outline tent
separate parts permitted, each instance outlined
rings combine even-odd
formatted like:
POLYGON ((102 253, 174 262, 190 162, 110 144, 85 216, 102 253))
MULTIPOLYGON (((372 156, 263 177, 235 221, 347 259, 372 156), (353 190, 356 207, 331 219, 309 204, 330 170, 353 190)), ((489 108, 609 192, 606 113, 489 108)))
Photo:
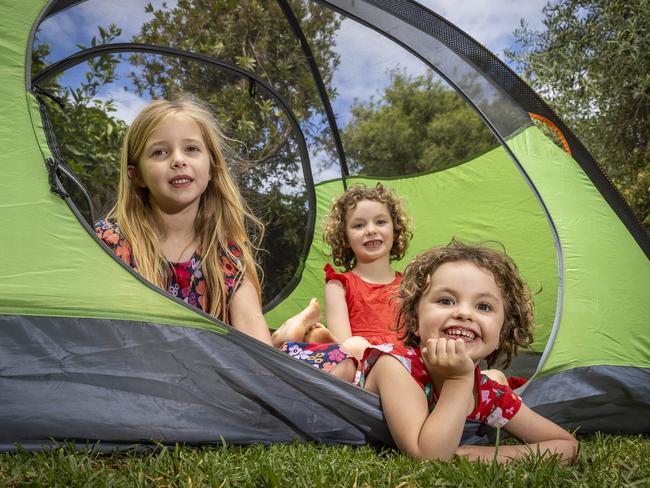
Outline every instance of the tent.
MULTIPOLYGON (((163 24, 183 17, 179 9, 206 2, 184 2, 173 14, 154 16, 147 2, 116 3, 97 0, 3 0, 0 87, 2 101, 0 207, 2 257, 0 282, 0 449, 40 449, 64 440, 101 443, 108 448, 155 441, 166 443, 263 443, 311 440, 329 443, 391 443, 376 396, 331 377, 243 335, 152 286, 122 265, 92 233, 96 202, 65 157, 86 141, 96 148, 116 135, 108 124, 96 140, 70 139, 65 131, 81 116, 88 131, 103 107, 110 114, 98 86, 111 86, 120 76, 133 80, 135 93, 146 93, 167 68, 179 78, 166 80, 166 87, 192 78, 229 87, 243 110, 254 109, 292 134, 252 194, 278 190, 282 195, 265 203, 293 201, 297 226, 305 234, 293 244, 291 271, 264 304, 268 323, 277 325, 322 292, 322 268, 328 257, 318 225, 332 198, 351 183, 383 181, 406 198, 417 229, 408 255, 456 236, 472 241, 497 240, 503 244, 537 294, 538 329, 533 350, 512 367, 515 373, 525 371, 532 377, 522 392, 527 405, 564 426, 582 432, 650 432, 650 341, 645 333, 650 317, 650 240, 621 197, 577 138, 519 77, 472 38, 423 6, 408 0, 377 1, 269 2, 244 18, 228 17, 228 24, 199 26, 205 34, 263 18, 285 42, 271 45, 278 57, 262 63, 245 54, 219 56, 228 46, 205 46, 200 33, 191 39, 160 36, 163 24), (354 159, 346 151, 340 112, 313 32, 318 15, 329 15, 334 27, 363 29, 406 54, 447 84, 494 137, 495 145, 444 168, 390 177, 354 171, 354 159), (110 5, 126 19, 146 14, 149 30, 141 29, 125 40, 109 25, 83 45, 65 44, 65 36, 84 29, 83 18, 110 5), (78 102, 86 94, 95 94, 86 112, 66 112, 60 87, 86 87, 64 95, 78 102), (311 80, 298 91, 291 80, 266 74, 269 69, 284 68, 311 80), (314 183, 313 170, 326 159, 340 174, 314 183), (541 120, 558 132, 564 148, 553 142, 534 121, 541 120), (298 67, 284 63, 282 48, 301 53, 298 67), (39 38, 49 24, 50 53, 38 52, 39 38), (293 171, 302 190, 272 179, 293 171), (329 134, 329 142, 318 146, 313 127, 329 134), (298 109, 296 103, 310 96, 309 109, 298 109)), ((479 442, 475 425, 467 425, 465 442, 479 442)), ((243 4, 214 1, 211 13, 243 4)), ((235 130, 248 128, 243 116, 235 130)))

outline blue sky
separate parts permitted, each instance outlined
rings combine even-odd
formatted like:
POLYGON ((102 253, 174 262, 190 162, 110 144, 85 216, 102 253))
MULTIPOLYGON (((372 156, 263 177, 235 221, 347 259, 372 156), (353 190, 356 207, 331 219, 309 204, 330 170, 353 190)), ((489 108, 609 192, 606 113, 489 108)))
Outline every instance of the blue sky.
MULTIPOLYGON (((512 46, 513 42, 512 33, 523 17, 533 27, 542 28, 542 9, 547 0, 419 0, 422 4, 451 21, 501 57, 503 50, 512 46)), ((96 25, 106 25, 106 19, 110 19, 123 28, 126 40, 138 29, 142 22, 143 16, 133 16, 127 5, 152 3, 157 9, 165 0, 113 0, 109 2, 98 0, 89 0, 68 11, 76 15, 60 15, 46 23, 49 37, 56 39, 58 43, 72 47, 78 42, 73 33, 82 29, 85 38, 89 38, 97 33, 96 25)), ((164 2, 169 6, 176 4, 174 0, 164 2)))
MULTIPOLYGON (((390 79, 388 72, 392 69, 398 68, 413 76, 427 71, 423 63, 400 47, 361 25, 346 19, 342 25, 336 40, 336 49, 341 59, 340 69, 334 74, 333 83, 338 94, 333 104, 339 126, 345 126, 349 120, 349 108, 354 100, 366 101, 371 97, 378 98, 390 79)), ((543 8, 547 0, 420 0, 421 3, 458 26, 505 61, 503 51, 516 47, 513 33, 523 19, 534 29, 542 30, 543 8)), ((158 9, 165 0, 89 0, 43 23, 39 39, 57 46, 54 57, 60 58, 77 51, 77 43, 88 45, 92 37, 97 35, 97 25, 106 27, 109 22, 114 22, 124 31, 119 41, 128 41, 138 32, 142 22, 150 19, 152 15, 144 13, 144 5, 150 1, 158 9), (133 14, 133 5, 138 5, 139 16, 133 14)), ((101 93, 102 98, 112 98, 121 118, 129 123, 147 101, 131 91, 125 91, 119 86, 111 86, 101 93)), ((312 154, 312 159, 318 161, 323 155, 312 154)), ((166 5, 171 6, 175 5, 175 0, 166 0, 166 5)), ((328 178, 328 174, 322 173, 318 179, 328 178)), ((69 73, 73 77, 82 74, 69 73)))

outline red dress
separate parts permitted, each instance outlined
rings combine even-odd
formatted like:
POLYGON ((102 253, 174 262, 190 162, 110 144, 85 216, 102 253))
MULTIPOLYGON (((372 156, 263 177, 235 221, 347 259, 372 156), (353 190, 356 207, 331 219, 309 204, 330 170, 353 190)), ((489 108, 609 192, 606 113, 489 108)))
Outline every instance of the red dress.
MULTIPOLYGON (((481 422, 496 428, 505 425, 519 410, 522 404, 522 399, 509 387, 492 380, 482 373, 477 365, 475 372, 475 391, 477 402, 475 409, 468 415, 467 419, 481 422)), ((423 391, 427 399, 429 412, 433 411, 438 399, 434 389, 433 382, 424 364, 419 347, 413 348, 399 344, 386 344, 367 348, 360 366, 361 376, 359 384, 363 387, 368 374, 376 363, 377 359, 383 355, 390 355, 397 359, 411 375, 418 385, 423 391)))
MULTIPOLYGON (((397 272, 394 280, 388 284, 374 284, 366 282, 351 271, 343 273, 338 273, 327 263, 324 268, 326 282, 337 280, 341 282, 345 288, 345 294, 351 331, 353 336, 361 336, 374 345, 389 343, 402 343, 395 328, 397 291, 402 279, 402 274, 397 272)), ((327 343, 323 344, 300 342, 287 342, 280 348, 290 355, 319 369, 330 371, 349 356, 342 351, 338 343, 327 343)))
POLYGON ((332 280, 340 281, 344 287, 349 319, 352 335, 364 337, 372 344, 395 343, 401 341, 395 323, 397 303, 397 292, 403 276, 400 272, 396 272, 395 278, 390 284, 376 284, 368 283, 351 271, 337 273, 329 263, 324 266, 326 283, 332 280))

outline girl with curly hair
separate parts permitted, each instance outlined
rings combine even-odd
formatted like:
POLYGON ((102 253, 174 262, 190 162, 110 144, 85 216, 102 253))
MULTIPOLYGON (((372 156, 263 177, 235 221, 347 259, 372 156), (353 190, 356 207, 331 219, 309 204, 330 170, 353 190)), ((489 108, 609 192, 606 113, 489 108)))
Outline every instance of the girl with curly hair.
POLYGON ((525 348, 532 342, 533 310, 531 295, 511 258, 503 253, 484 246, 473 246, 453 239, 447 246, 433 248, 418 255, 405 271, 400 291, 400 303, 397 322, 405 331, 405 344, 387 344, 367 348, 360 366, 362 387, 380 395, 384 413, 393 438, 400 450, 413 457, 427 459, 449 459, 455 455, 475 460, 506 462, 523 458, 530 453, 558 456, 564 464, 575 461, 578 443, 570 433, 526 407, 519 396, 508 387, 492 380, 480 371, 479 360, 486 360, 488 366, 507 367, 519 348, 525 348), (494 427, 501 427, 526 444, 499 446, 459 446, 466 419, 479 421, 494 427))
MULTIPOLYGON (((397 290, 403 275, 392 269, 391 262, 403 258, 412 236, 409 219, 400 198, 379 182, 374 188, 358 184, 352 186, 334 201, 325 222, 325 242, 331 246, 333 263, 346 271, 339 273, 328 263, 325 267, 325 301, 327 328, 318 323, 304 329, 283 327, 273 334, 273 341, 291 354, 307 360, 312 357, 315 366, 329 370, 349 355, 360 359, 367 345, 400 341, 395 324, 397 290)), ((307 310, 313 310, 316 316, 320 314, 318 302, 314 299, 307 310)), ((348 363, 347 378, 353 370, 353 363, 348 363)), ((302 323, 313 323, 317 321, 313 318, 302 323)))
POLYGON ((334 202, 325 224, 325 242, 331 246, 334 265, 345 268, 344 273, 336 273, 330 264, 325 266, 326 281, 325 292, 325 303, 328 328, 339 340, 344 341, 353 336, 359 336, 374 344, 399 341, 395 324, 396 299, 397 290, 403 275, 393 270, 390 263, 404 257, 412 236, 409 218, 401 201, 394 192, 379 183, 373 188, 357 185, 352 186, 334 202))

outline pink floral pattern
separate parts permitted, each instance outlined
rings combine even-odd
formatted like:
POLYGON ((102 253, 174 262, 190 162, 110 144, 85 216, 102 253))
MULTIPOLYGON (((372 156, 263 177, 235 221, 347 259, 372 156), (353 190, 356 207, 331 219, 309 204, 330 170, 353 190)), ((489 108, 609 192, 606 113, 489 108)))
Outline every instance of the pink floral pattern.
POLYGON ((299 342, 286 342, 281 348, 281 350, 298 359, 309 364, 318 369, 322 369, 326 371, 331 371, 337 365, 346 359, 348 355, 340 350, 340 345, 335 343, 328 343, 322 344, 299 342))
MULTIPOLYGON (((209 311, 210 302, 205 279, 201 269, 201 257, 198 249, 187 262, 170 262, 171 272, 171 278, 167 290, 169 294, 180 299, 193 306, 204 311, 209 311)), ((137 267, 129 244, 121 233, 117 223, 101 220, 95 224, 96 235, 109 246, 122 261, 137 272, 137 267)), ((239 262, 242 252, 233 242, 228 241, 229 251, 238 261, 235 261, 223 251, 219 250, 222 270, 227 291, 227 301, 231 298, 240 280, 241 266, 239 262)))

